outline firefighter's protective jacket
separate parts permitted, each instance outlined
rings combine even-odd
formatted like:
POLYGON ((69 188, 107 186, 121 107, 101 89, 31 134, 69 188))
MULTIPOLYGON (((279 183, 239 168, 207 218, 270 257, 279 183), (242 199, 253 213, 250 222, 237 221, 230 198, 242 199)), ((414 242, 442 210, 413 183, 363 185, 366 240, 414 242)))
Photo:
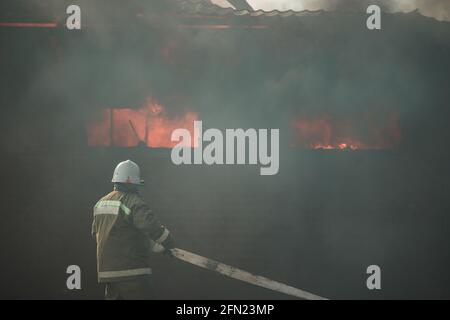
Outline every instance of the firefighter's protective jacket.
POLYGON ((97 266, 99 282, 110 282, 127 280, 146 275, 151 274, 148 259, 151 251, 150 244, 151 240, 163 245, 170 237, 169 232, 157 219, 143 199, 136 193, 129 193, 115 190, 98 201, 94 208, 94 220, 92 226, 92 234, 97 238, 97 266))

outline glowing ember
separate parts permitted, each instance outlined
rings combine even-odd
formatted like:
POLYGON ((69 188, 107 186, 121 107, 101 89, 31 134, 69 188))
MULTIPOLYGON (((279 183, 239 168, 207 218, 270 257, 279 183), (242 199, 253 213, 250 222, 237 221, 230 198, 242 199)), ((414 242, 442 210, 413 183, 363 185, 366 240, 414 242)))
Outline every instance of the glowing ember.
POLYGON ((330 116, 308 117, 303 116, 297 118, 290 124, 293 132, 291 146, 311 149, 315 149, 332 150, 330 149, 343 150, 374 149, 390 149, 394 148, 399 144, 401 135, 398 117, 396 114, 383 115, 371 115, 366 113, 361 115, 355 115, 351 117, 342 118, 331 118, 330 116))
MULTIPOLYGON (((165 111, 164 107, 153 100, 149 99, 146 105, 140 109, 122 108, 110 108, 102 110, 98 116, 87 124, 87 138, 89 146, 111 146, 132 147, 140 144, 158 148, 171 148, 178 143, 171 141, 171 135, 172 131, 178 128, 184 128, 190 131, 191 135, 194 136, 194 121, 198 119, 198 115, 193 112, 185 112, 175 117, 169 117, 165 111)), ((191 148, 195 146, 197 142, 193 141, 191 148)))

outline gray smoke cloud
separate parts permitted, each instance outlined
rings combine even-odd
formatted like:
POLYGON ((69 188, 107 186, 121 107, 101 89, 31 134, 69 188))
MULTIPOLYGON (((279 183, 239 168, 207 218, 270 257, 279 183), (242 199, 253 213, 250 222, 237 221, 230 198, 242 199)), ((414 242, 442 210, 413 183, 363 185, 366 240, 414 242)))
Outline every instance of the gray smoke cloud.
MULTIPOLYGON (((440 20, 450 21, 450 1, 446 0, 248 0, 248 3, 256 10, 261 9, 266 11, 275 10, 295 10, 299 11, 304 10, 346 10, 351 9, 360 10, 366 8, 371 4, 376 4, 381 6, 386 12, 408 12, 418 10, 422 14, 440 20)), ((228 1, 224 0, 212 0, 215 4, 225 7, 232 7, 228 1)))

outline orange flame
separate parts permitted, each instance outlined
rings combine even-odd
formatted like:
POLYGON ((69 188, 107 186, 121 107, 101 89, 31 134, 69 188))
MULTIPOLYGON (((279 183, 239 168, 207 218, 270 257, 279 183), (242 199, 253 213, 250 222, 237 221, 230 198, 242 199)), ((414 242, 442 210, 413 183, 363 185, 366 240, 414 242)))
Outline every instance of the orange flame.
POLYGON ((394 113, 387 115, 372 115, 367 113, 362 115, 355 115, 345 118, 333 118, 329 116, 323 116, 309 117, 301 116, 292 121, 291 128, 293 133, 292 137, 291 146, 312 149, 321 149, 328 150, 332 149, 343 150, 374 149, 391 149, 397 147, 400 142, 401 134, 398 115, 394 113))
MULTIPOLYGON (((88 122, 86 129, 87 133, 88 146, 109 146, 132 147, 141 144, 157 148, 172 148, 179 142, 171 141, 172 131, 179 128, 187 129, 190 133, 191 137, 195 137, 194 132, 194 121, 198 120, 198 115, 193 112, 186 112, 175 117, 169 117, 162 106, 150 98, 146 105, 140 109, 122 108, 110 108, 102 110, 95 118, 88 122)), ((195 147, 197 142, 193 141, 191 147, 195 147)))

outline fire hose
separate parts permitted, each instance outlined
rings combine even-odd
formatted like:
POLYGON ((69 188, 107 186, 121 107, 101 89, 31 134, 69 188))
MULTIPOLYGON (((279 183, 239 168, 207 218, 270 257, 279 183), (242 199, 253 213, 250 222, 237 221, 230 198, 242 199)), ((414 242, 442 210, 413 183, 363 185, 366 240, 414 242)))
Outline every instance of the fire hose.
POLYGON ((222 263, 181 249, 177 248, 171 249, 171 254, 174 258, 223 275, 235 279, 271 290, 307 300, 327 300, 327 299, 305 291, 279 282, 260 276, 254 275, 246 271, 222 263))

